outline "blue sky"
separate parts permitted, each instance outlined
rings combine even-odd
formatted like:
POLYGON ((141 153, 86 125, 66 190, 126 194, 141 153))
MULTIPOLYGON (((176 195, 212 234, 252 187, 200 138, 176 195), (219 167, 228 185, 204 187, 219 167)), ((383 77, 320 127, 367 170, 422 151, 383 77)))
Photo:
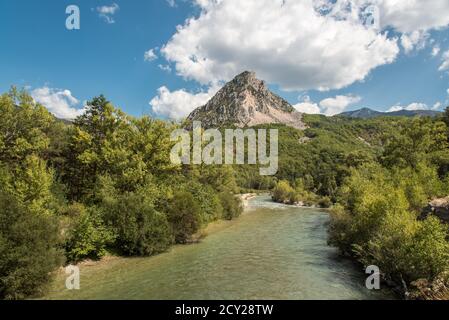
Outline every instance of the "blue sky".
MULTIPOLYGON (((324 72, 318 81, 295 81, 295 77, 300 78, 314 77, 304 71, 311 69, 302 65, 285 80, 275 63, 272 68, 253 62, 251 51, 238 48, 240 55, 224 57, 222 53, 233 48, 218 32, 214 40, 214 26, 202 21, 202 29, 195 29, 185 23, 186 18, 200 19, 200 15, 228 13, 224 8, 200 6, 189 0, 176 1, 174 6, 166 0, 101 1, 85 0, 42 0, 38 1, 20 0, 1 0, 0 5, 0 35, 2 46, 0 53, 0 90, 5 93, 11 85, 28 88, 36 97, 55 105, 48 108, 56 113, 59 107, 82 108, 84 102, 99 94, 103 94, 116 105, 132 115, 152 114, 162 118, 179 114, 166 109, 184 107, 175 105, 180 98, 187 97, 186 104, 200 103, 216 91, 215 87, 229 79, 231 75, 252 68, 267 79, 271 88, 294 105, 305 103, 326 113, 325 106, 329 105, 339 111, 367 107, 385 111, 395 106, 407 107, 414 104, 431 108, 442 108, 449 104, 449 82, 448 69, 440 70, 444 62, 444 53, 449 51, 449 31, 443 19, 438 26, 426 25, 425 36, 407 53, 401 44, 401 36, 411 35, 413 30, 401 21, 393 21, 381 31, 388 34, 382 44, 391 49, 390 58, 394 55, 392 63, 379 63, 361 72, 363 79, 341 84, 344 75, 334 81, 324 79, 328 75, 324 72), (67 15, 65 11, 69 4, 75 4, 81 9, 81 30, 67 30, 65 26, 67 15), (196 71, 197 64, 183 58, 181 54, 190 54, 188 50, 194 50, 199 57, 201 53, 216 64, 210 69, 196 71), (184 25, 185 32, 177 42, 170 39, 178 33, 177 25, 184 25), (101 6, 112 8, 115 4, 117 8, 113 13, 101 16, 101 6), (400 52, 393 54, 391 42, 395 37, 400 52), (145 62, 144 53, 152 49, 155 56, 145 62), (218 55, 215 51, 223 41, 227 46, 218 55), (153 113, 150 103, 155 97, 158 110, 153 113), (337 96, 351 98, 342 102, 339 106, 337 101, 337 96), (199 41, 195 48, 188 48, 190 41, 199 41), (161 97, 160 87, 166 87, 165 97, 161 97), (324 92, 320 87, 322 83, 328 86, 324 92), (195 38, 195 32, 202 35, 202 39, 195 38), (160 50, 169 43, 167 51, 160 50), (212 37, 208 33, 209 27, 212 37)), ((357 55, 351 57, 345 49, 341 49, 335 64, 348 63, 348 68, 355 68, 351 59, 358 59, 357 55)), ((337 67, 324 60, 320 68, 330 68, 337 67)), ((301 49, 291 62, 301 61, 301 49)), ((296 32, 301 36, 304 32, 299 24, 296 32)), ((264 52, 270 50, 270 43, 265 43, 264 47, 264 52)), ((186 114, 194 106, 186 106, 186 114)), ((302 46, 307 48, 309 43, 303 41, 302 46)), ((236 13, 245 9, 236 7, 236 13)), ((294 65, 286 68, 296 70, 294 65)), ((246 35, 252 37, 251 30, 246 35)), ((345 72, 341 68, 335 72, 345 72)), ((256 32, 254 37, 261 35, 256 32)))

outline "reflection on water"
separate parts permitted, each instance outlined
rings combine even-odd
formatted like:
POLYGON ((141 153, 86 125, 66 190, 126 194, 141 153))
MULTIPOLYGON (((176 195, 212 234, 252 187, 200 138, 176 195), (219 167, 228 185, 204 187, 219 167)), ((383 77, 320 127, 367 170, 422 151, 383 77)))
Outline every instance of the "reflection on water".
POLYGON ((221 230, 210 235, 200 244, 188 246, 177 246, 168 253, 153 258, 121 259, 98 267, 81 269, 81 291, 69 291, 64 288, 64 279, 60 277, 48 298, 65 299, 315 299, 375 299, 392 298, 384 292, 369 291, 364 286, 363 274, 349 261, 339 258, 336 250, 326 244, 326 225, 328 221, 328 214, 319 210, 290 207, 270 202, 268 197, 258 197, 250 201, 250 207, 245 215, 221 230))

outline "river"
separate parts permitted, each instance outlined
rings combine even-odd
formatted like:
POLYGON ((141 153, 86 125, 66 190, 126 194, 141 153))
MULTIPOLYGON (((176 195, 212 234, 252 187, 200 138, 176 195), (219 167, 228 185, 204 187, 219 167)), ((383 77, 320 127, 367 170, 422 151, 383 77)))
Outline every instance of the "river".
POLYGON ((364 274, 351 262, 338 256, 336 249, 329 247, 326 242, 327 234, 326 230, 329 217, 326 212, 314 209, 298 208, 272 203, 268 197, 261 196, 250 200, 249 206, 244 215, 233 222, 223 223, 199 244, 175 247, 167 253, 151 258, 118 259, 92 266, 81 266, 80 290, 65 290, 65 276, 60 274, 55 282, 47 299, 184 299, 286 299, 290 300, 309 299, 384 299, 393 298, 385 291, 371 291, 365 288, 364 274))

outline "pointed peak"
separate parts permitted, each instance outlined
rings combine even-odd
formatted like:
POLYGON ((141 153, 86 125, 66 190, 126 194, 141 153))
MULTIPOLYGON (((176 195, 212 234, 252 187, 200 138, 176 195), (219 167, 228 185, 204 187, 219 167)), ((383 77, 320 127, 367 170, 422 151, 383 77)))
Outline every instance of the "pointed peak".
POLYGON ((195 121, 202 121, 205 128, 209 128, 218 127, 224 124, 233 124, 239 127, 253 126, 261 124, 272 123, 283 123, 298 128, 304 128, 302 121, 302 116, 285 100, 270 91, 265 82, 256 78, 256 73, 248 71, 246 71, 238 75, 221 89, 217 93, 207 104, 194 110, 189 116, 188 120, 195 121))
POLYGON ((235 79, 246 79, 251 80, 256 79, 256 73, 252 71, 245 71, 235 77, 235 79))
POLYGON ((252 71, 245 71, 235 77, 230 83, 235 84, 239 87, 243 88, 249 86, 255 87, 259 90, 263 90, 267 88, 266 85, 265 81, 260 80, 256 78, 256 73, 252 71))

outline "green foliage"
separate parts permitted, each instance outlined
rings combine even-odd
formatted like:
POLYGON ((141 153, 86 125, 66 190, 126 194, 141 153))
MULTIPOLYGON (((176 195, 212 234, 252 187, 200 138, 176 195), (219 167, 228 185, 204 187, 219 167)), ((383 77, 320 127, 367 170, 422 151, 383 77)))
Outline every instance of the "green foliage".
POLYGON ((272 192, 272 196, 274 201, 284 203, 291 203, 293 199, 293 203, 295 202, 293 198, 291 197, 294 197, 295 191, 290 185, 288 181, 284 180, 279 182, 278 182, 272 192))
POLYGON ((393 134, 386 136, 385 147, 384 153, 382 159, 386 167, 410 167, 414 169, 420 163, 425 161, 430 162, 436 157, 439 151, 447 151, 448 147, 447 134, 447 128, 444 122, 439 121, 435 121, 430 118, 415 118, 402 121, 398 125, 397 131, 393 134))
POLYGON ((404 282, 409 283, 421 278, 432 279, 449 268, 449 243, 447 239, 447 227, 437 220, 433 218, 421 221, 417 219, 422 209, 431 197, 437 195, 444 190, 444 185, 438 178, 436 169, 428 165, 417 163, 414 169, 408 167, 389 170, 378 165, 365 165, 358 169, 353 169, 350 177, 346 179, 339 196, 339 201, 344 207, 338 206, 333 209, 331 222, 329 230, 329 242, 338 247, 344 252, 355 256, 361 262, 366 265, 377 265, 386 277, 400 283, 404 282))
POLYGON ((171 224, 175 240, 178 243, 186 243, 190 236, 197 232, 200 226, 200 214, 201 208, 190 192, 179 192, 175 194, 169 206, 167 213, 169 223, 171 224))
POLYGON ((43 156, 46 149, 49 147, 50 141, 48 134, 52 127, 55 121, 53 116, 41 105, 35 104, 32 98, 24 91, 17 91, 14 87, 9 93, 0 96, 0 161, 11 166, 20 166, 22 162, 28 157, 32 155, 43 156))
POLYGON ((241 201, 237 198, 231 193, 226 191, 224 191, 219 194, 219 196, 223 210, 223 215, 222 217, 227 220, 231 220, 240 216, 243 211, 243 207, 241 201))
POLYGON ((57 220, 53 217, 49 216, 44 212, 31 211, 12 195, 0 190, 0 201, 1 205, 0 214, 0 299, 22 299, 28 296, 41 294, 44 290, 51 277, 50 273, 62 263, 62 253, 58 250, 59 240, 57 220))
POLYGON ((300 203, 306 206, 315 206, 317 205, 322 208, 327 208, 332 207, 333 203, 329 197, 320 197, 307 190, 306 190, 304 181, 301 179, 297 179, 295 182, 295 188, 292 187, 288 181, 284 180, 278 182, 272 191, 272 199, 277 202, 287 204, 296 204, 300 203))
POLYGON ((87 210, 81 204, 74 204, 67 209, 67 213, 74 218, 74 222, 70 227, 65 245, 65 249, 67 260, 75 263, 83 260, 87 258, 94 259, 99 259, 105 255, 107 246, 114 242, 114 236, 112 232, 106 228, 97 211, 95 211, 93 207, 87 210))
POLYGON ((152 197, 145 192, 145 187, 135 192, 128 192, 121 194, 117 194, 104 198, 100 206, 103 213, 103 218, 108 226, 112 229, 116 237, 115 246, 122 252, 127 255, 149 256, 166 251, 173 241, 169 223, 165 214, 159 212, 155 209, 152 197))

